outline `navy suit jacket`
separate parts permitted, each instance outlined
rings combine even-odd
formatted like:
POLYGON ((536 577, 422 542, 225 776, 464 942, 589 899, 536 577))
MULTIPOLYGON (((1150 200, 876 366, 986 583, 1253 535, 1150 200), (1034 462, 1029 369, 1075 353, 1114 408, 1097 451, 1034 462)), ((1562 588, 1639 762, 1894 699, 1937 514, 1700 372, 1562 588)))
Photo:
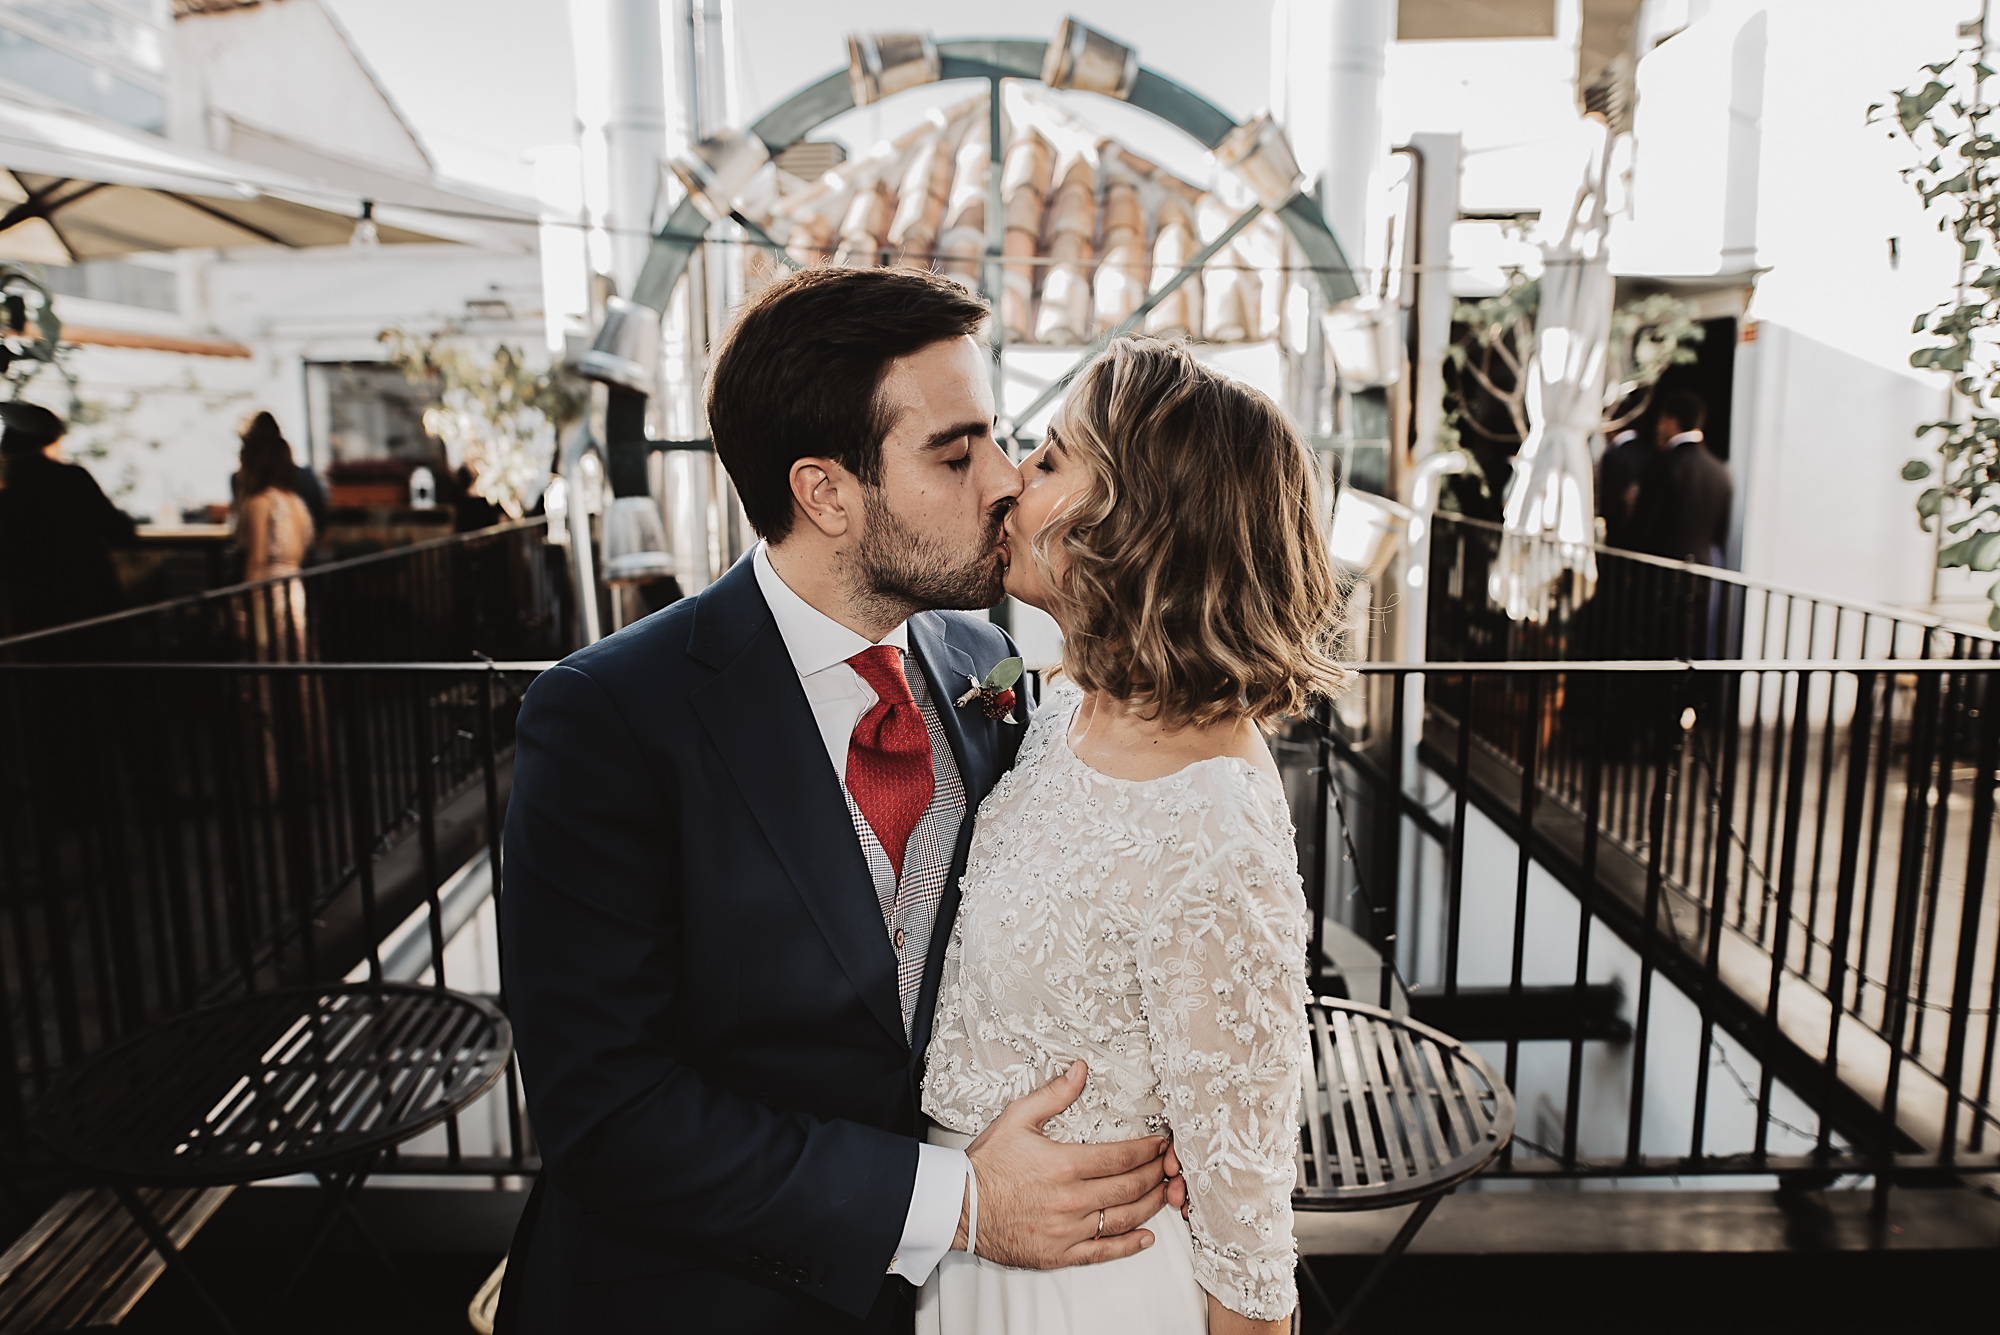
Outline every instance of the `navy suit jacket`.
POLYGON ((568 658, 533 683, 520 714, 500 905, 503 978, 544 1173, 515 1242, 501 1320, 515 1331, 889 1331, 907 1323, 911 1289, 886 1275, 911 1199, 921 1127, 917 1086, 977 804, 1014 759, 1023 729, 952 705, 966 683, 1015 651, 1006 634, 980 617, 932 611, 911 617, 908 631, 966 786, 968 804, 930 950, 911 1043, 903 1031, 893 951, 860 844, 794 667, 746 557, 710 588, 568 658))

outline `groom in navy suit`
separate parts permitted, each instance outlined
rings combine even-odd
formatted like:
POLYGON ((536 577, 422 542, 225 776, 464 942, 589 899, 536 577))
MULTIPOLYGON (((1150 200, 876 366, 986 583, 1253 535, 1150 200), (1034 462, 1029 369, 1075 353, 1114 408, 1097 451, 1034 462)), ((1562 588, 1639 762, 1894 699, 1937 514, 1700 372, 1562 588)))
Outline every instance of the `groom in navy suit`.
POLYGON ((1098 1147, 1050 1143, 1039 1127, 1083 1090, 1082 1065, 1013 1105, 965 1153, 926 1144, 918 1096, 934 1001, 978 804, 1018 750, 1027 701, 1007 721, 959 698, 1015 650, 1002 630, 962 611, 996 603, 1007 559, 1000 525, 1021 484, 994 437, 989 360, 975 337, 988 310, 950 280, 906 269, 816 269, 791 276, 753 299, 717 354, 707 397, 711 433, 762 544, 707 590, 568 658, 535 682, 520 715, 500 908, 503 972, 543 1170, 514 1241, 499 1320, 520 1332, 907 1332, 916 1291, 947 1250, 967 1247, 1006 1264, 1047 1268, 1128 1256, 1152 1241, 1140 1224, 1181 1191, 1170 1152, 1157 1136, 1098 1147))

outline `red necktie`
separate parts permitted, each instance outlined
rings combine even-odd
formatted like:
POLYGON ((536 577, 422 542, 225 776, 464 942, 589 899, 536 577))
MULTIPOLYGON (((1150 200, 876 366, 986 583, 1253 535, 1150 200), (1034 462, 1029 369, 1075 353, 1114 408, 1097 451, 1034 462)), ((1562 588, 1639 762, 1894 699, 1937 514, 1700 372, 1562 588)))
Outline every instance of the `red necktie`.
POLYGON ((846 776, 849 793, 891 860, 896 879, 900 882, 906 844, 932 799, 934 787, 933 757, 927 724, 911 693, 901 665, 901 651, 892 645, 876 645, 846 660, 877 695, 877 702, 859 719, 849 743, 846 776))

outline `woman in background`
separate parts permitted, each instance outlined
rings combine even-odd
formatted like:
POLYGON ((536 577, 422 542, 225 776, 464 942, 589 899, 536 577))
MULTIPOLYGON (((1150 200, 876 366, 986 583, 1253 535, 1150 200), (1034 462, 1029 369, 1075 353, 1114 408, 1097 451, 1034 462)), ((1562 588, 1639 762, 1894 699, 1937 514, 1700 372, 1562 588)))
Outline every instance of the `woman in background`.
POLYGON ((238 546, 245 552, 245 582, 254 582, 299 573, 316 532, 310 510, 298 492, 298 469, 288 444, 270 412, 258 412, 245 426, 240 434, 239 483, 236 530, 238 546))
POLYGON ((305 607, 303 582, 283 577, 298 575, 316 534, 311 514, 297 491, 298 470, 288 445, 270 412, 259 412, 242 428, 239 460, 236 539, 245 556, 244 581, 253 584, 283 578, 283 582, 249 593, 244 626, 260 660, 301 661, 305 656, 305 607))

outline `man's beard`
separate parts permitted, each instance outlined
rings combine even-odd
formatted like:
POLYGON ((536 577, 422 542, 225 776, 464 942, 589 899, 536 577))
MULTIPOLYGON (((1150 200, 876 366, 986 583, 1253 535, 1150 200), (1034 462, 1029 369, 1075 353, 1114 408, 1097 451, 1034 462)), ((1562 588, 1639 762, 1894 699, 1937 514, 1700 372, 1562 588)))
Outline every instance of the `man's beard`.
POLYGON ((1004 593, 1004 570, 997 554, 997 542, 1008 506, 1003 502, 990 513, 979 547, 972 551, 958 550, 936 537, 905 524, 875 488, 863 487, 865 534, 857 552, 861 587, 856 591, 885 614, 894 612, 898 621, 917 611, 936 609, 977 610, 994 606, 1004 593))

